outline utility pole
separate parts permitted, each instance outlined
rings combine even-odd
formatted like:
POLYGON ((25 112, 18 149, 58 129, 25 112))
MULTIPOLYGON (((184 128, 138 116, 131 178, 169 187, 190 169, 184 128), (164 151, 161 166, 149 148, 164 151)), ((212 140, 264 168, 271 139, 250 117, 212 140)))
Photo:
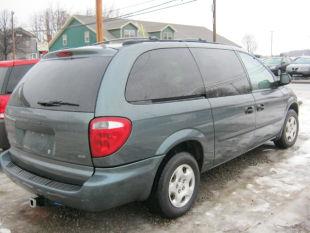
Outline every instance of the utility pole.
POLYGON ((11 27, 12 35, 12 59, 15 60, 16 54, 16 48, 15 39, 14 24, 14 13, 15 12, 11 11, 11 19, 12 29, 11 27))
POLYGON ((51 24, 50 26, 51 22, 50 19, 51 15, 50 15, 49 11, 46 11, 45 13, 45 17, 46 33, 47 40, 48 44, 50 42, 52 38, 51 31, 51 24))
POLYGON ((271 35, 271 58, 273 55, 273 35, 274 31, 270 31, 271 35))
POLYGON ((96 34, 97 42, 102 42, 104 37, 103 28, 103 23, 102 6, 102 0, 96 0, 96 34))
POLYGON ((216 42, 216 0, 213 0, 213 8, 212 6, 213 14, 213 42, 216 42))

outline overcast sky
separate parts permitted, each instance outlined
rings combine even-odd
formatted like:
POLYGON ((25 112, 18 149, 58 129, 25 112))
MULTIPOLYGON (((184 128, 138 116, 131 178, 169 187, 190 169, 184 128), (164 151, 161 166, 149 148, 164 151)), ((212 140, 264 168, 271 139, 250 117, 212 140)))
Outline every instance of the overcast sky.
MULTIPOLYGON (((266 55, 270 55, 270 31, 274 31, 274 44, 273 48, 274 54, 287 51, 301 49, 310 49, 310 29, 309 25, 310 19, 310 0, 217 0, 217 32, 221 35, 241 45, 244 34, 250 34, 254 36, 258 45, 257 53, 266 55)), ((195 25, 204 26, 212 30, 212 0, 198 0, 195 2, 181 6, 168 9, 158 12, 137 16, 134 19, 195 25)), ((20 25, 25 26, 30 26, 31 15, 51 5, 59 5, 65 8, 71 13, 84 13, 86 9, 95 8, 95 0, 0 0, 0 10, 5 9, 14 11, 20 25)), ((103 0, 104 4, 107 8, 113 6, 116 8, 126 8, 120 13, 127 13, 165 2, 170 0, 103 0), (137 6, 128 8, 129 5, 141 4, 137 6), (147 2, 141 5, 142 2, 147 2)))

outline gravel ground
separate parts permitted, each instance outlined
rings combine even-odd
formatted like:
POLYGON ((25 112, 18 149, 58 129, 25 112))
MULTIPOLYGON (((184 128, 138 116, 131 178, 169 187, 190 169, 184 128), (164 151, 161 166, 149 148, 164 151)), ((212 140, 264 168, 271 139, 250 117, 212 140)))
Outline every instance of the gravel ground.
POLYGON ((194 208, 186 215, 175 220, 167 220, 150 214, 143 203, 134 203, 100 213, 89 213, 62 207, 48 207, 32 209, 28 206, 28 199, 31 195, 10 181, 4 174, 0 172, 0 233, 19 232, 131 232, 137 233, 142 232, 226 232, 230 233, 239 232, 285 232, 310 232, 310 125, 307 121, 310 113, 310 84, 294 84, 291 85, 303 103, 300 116, 301 126, 299 138, 295 146, 287 150, 277 150, 272 143, 268 143, 254 150, 202 175, 199 196, 194 208))

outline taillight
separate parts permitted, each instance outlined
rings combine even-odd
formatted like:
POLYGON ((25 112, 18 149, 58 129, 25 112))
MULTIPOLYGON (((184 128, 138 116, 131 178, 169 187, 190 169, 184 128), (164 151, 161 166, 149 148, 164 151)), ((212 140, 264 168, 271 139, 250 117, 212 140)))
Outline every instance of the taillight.
POLYGON ((10 95, 0 95, 0 119, 4 119, 4 115, 8 101, 9 101, 10 95))
POLYGON ((100 157, 107 156, 112 154, 118 150, 124 145, 128 138, 131 132, 132 126, 131 121, 125 118, 117 117, 101 117, 99 118, 95 118, 90 122, 89 135, 90 146, 92 157, 100 157))

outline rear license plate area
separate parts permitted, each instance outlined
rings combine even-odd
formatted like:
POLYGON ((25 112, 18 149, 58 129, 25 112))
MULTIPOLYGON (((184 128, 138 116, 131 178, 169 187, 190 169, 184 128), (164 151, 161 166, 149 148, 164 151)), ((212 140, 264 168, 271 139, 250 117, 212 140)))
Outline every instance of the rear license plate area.
POLYGON ((28 151, 30 151, 43 155, 50 156, 54 154, 54 135, 42 133, 35 132, 30 130, 25 130, 24 135, 22 142, 22 147, 28 151))

